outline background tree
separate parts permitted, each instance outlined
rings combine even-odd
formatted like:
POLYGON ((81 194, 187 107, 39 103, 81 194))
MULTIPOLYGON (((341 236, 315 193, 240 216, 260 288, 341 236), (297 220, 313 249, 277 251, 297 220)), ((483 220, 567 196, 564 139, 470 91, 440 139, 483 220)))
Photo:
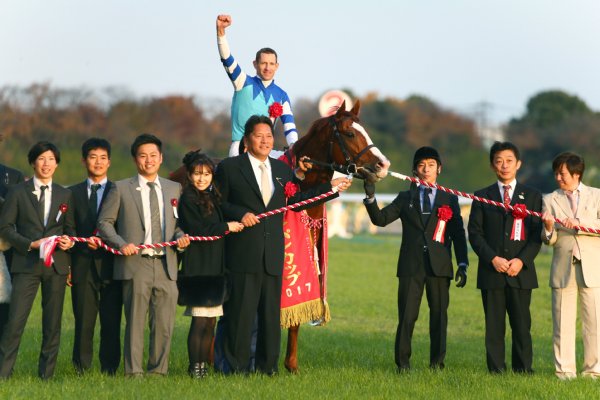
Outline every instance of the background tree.
POLYGON ((592 112, 585 102, 578 97, 559 90, 539 92, 528 100, 525 114, 521 117, 511 120, 507 127, 507 138, 517 144, 523 153, 524 163, 520 174, 523 180, 537 187, 544 192, 550 192, 556 188, 551 168, 552 159, 561 152, 569 150, 582 155, 586 160, 587 166, 583 182, 597 187, 600 183, 597 167, 593 164, 600 149, 600 116, 596 113, 592 112))

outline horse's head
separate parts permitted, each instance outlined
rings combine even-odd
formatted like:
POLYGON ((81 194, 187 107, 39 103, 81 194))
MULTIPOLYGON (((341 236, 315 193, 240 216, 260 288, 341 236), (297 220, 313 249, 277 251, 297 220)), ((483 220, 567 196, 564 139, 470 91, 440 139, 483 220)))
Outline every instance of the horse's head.
POLYGON ((334 115, 316 121, 307 136, 321 136, 321 154, 318 159, 316 154, 310 154, 307 146, 303 146, 305 151, 301 155, 306 155, 315 160, 325 161, 316 164, 323 166, 329 163, 329 168, 345 173, 353 173, 358 177, 373 182, 381 181, 387 174, 390 162, 374 144, 366 130, 359 122, 358 115, 360 108, 360 101, 357 100, 352 110, 346 111, 346 103, 344 102, 334 115))

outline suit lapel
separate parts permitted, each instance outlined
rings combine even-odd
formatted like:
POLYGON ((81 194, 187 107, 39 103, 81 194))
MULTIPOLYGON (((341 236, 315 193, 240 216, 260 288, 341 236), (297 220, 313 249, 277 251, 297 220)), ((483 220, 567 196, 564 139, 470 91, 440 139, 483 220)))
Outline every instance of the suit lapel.
POLYGON ((422 217, 422 213, 420 201, 420 187, 412 184, 409 190, 410 202, 412 210, 413 216, 418 222, 419 226, 423 229, 425 229, 425 225, 423 224, 422 217))
MULTIPOLYGON (((40 214, 38 214, 39 202, 38 198, 34 192, 35 191, 35 187, 33 182, 33 178, 26 182, 26 193, 31 203, 33 209, 36 215, 40 214)), ((44 226, 44 222, 42 218, 41 220, 38 216, 38 221, 40 222, 40 226, 43 228, 44 226)))
POLYGON ((164 232, 165 236, 165 240, 169 240, 170 235, 168 234, 174 231, 174 227, 173 222, 174 222, 174 218, 171 201, 175 196, 170 192, 169 187, 169 182, 166 182, 166 179, 158 177, 161 185, 161 189, 163 198, 164 216, 164 220, 165 230, 164 232), (173 218, 169 217, 173 214, 173 218))
POLYGON ((130 187, 131 196, 137 208, 141 223, 144 228, 150 228, 145 226, 144 221, 144 217, 142 200, 141 193, 141 188, 139 185, 139 180, 137 175, 131 178, 129 187, 130 187))
POLYGON ((254 191, 256 195, 260 198, 262 203, 262 197, 260 189, 255 175, 247 153, 244 153, 240 158, 240 173, 254 191))
POLYGON ((559 190, 559 192, 554 194, 554 200, 557 206, 564 214, 566 216, 570 218, 573 218, 574 216, 571 208, 570 203, 564 191, 563 190, 559 190))
POLYGON ((48 222, 46 226, 48 226, 54 221, 55 221, 58 214, 59 207, 63 199, 60 195, 60 188, 57 184, 53 183, 52 186, 51 204, 48 216, 48 222))
MULTIPOLYGON (((103 205, 105 198, 106 200, 107 195, 111 189, 113 185, 111 181, 107 181, 103 192, 99 207, 98 208, 98 215, 99 215, 103 205)), ((86 193, 87 195, 87 191, 86 189, 86 193)))
POLYGON ((523 187, 520 183, 517 182, 511 201, 511 205, 515 205, 520 203, 522 204, 526 204, 526 195, 525 191, 523 187))

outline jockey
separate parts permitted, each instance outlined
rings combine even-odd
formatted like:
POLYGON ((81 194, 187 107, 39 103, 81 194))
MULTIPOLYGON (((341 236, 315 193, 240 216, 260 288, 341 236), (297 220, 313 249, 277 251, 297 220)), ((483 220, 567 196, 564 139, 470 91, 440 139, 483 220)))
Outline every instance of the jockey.
POLYGON ((226 71, 234 86, 234 92, 231 109, 232 131, 232 142, 229 153, 229 157, 238 155, 239 141, 243 138, 244 126, 249 117, 253 115, 261 115, 270 116, 274 123, 277 116, 281 119, 287 144, 291 147, 299 138, 291 108, 291 104, 287 93, 274 83, 274 76, 278 68, 277 54, 272 48, 263 48, 259 50, 253 63, 257 76, 249 76, 244 72, 231 54, 224 30, 233 23, 230 15, 219 15, 216 21, 218 50, 226 71), (270 107, 277 102, 281 107, 270 112, 270 107))

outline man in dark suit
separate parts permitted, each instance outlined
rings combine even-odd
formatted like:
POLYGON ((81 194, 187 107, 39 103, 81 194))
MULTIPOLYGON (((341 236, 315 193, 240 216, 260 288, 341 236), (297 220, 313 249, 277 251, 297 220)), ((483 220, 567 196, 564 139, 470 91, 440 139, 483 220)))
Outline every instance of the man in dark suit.
POLYGON ((38 142, 29 151, 28 160, 34 171, 33 179, 15 186, 10 190, 0 216, 0 235, 12 245, 14 251, 11 269, 13 280, 13 287, 8 322, 0 344, 0 378, 8 378, 12 373, 24 329, 40 284, 42 288, 42 345, 38 367, 38 375, 43 379, 48 379, 53 376, 59 349, 62 314, 66 281, 69 272, 70 256, 66 251, 74 244, 67 236, 75 233, 72 206, 72 196, 70 191, 53 182, 53 175, 60 161, 60 151, 50 142, 38 142), (45 245, 47 239, 55 235, 60 236, 52 263, 48 268, 44 264, 44 260, 40 258, 40 247, 45 245))
MULTIPOLYGON (((466 238, 457 198, 445 192, 422 185, 412 185, 408 191, 400 192, 390 205, 380 209, 375 199, 375 186, 365 181, 365 190, 367 197, 364 202, 372 223, 378 226, 386 226, 400 217, 403 229, 402 240, 396 273, 399 279, 398 298, 398 324, 395 343, 395 360, 399 372, 410 370, 411 341, 421 302, 423 291, 425 287, 430 313, 430 368, 443 369, 446 352, 447 314, 449 303, 449 287, 453 274, 451 247, 453 243, 458 268, 455 279, 459 288, 466 285, 468 264, 466 238)), ((435 184, 443 166, 438 151, 430 147, 421 147, 415 153, 413 161, 413 172, 418 178, 431 184, 435 184)))
MULTIPOLYGON (((226 264, 229 271, 230 297, 224 309, 228 322, 225 343, 225 355, 234 372, 247 372, 250 357, 252 324, 258 313, 258 326, 255 365, 258 371, 269 375, 276 374, 280 347, 280 300, 284 258, 283 213, 259 220, 256 214, 286 206, 284 186, 293 180, 293 171, 284 162, 268 157, 273 145, 273 127, 270 118, 256 115, 249 118, 245 126, 244 139, 247 152, 239 156, 223 160, 217 168, 216 179, 223 198, 222 208, 224 216, 228 219, 242 222, 245 228, 242 232, 226 237, 226 264)), ((310 191, 299 192, 286 200, 288 205, 331 190, 332 185, 337 185, 343 191, 351 184, 347 178, 338 178, 329 183, 323 184, 310 191)))
MULTIPOLYGON (((120 363, 121 351, 120 335, 122 308, 122 290, 121 281, 113 280, 113 268, 114 256, 109 252, 99 248, 97 242, 91 241, 87 243, 77 243, 72 251, 72 304, 75 321, 75 333, 72 360, 78 373, 82 373, 91 367, 93 351, 93 338, 98 313, 100 317, 100 344, 99 355, 101 371, 110 375, 114 375, 120 363)), ((70 187, 73 194, 74 213, 78 237, 94 237, 96 233, 97 218, 105 197, 114 184, 107 179, 107 172, 110 166, 111 147, 109 142, 100 138, 90 138, 82 144, 82 162, 87 172, 87 180, 70 187)))
MULTIPOLYGON (((6 266, 0 270, 0 338, 1 338, 8 318, 8 314, 11 288, 11 280, 9 270, 12 257, 12 249, 8 249, 0 253, 0 257, 4 257, 6 262, 6 266)), ((0 163, 0 211, 7 195, 9 188, 24 181, 23 174, 19 171, 6 166, 0 163)), ((9 244, 4 243, 4 247, 9 244)))
MULTIPOLYGON (((488 370, 493 373, 505 372, 505 322, 507 312, 512 330, 512 368, 514 372, 525 373, 532 373, 532 350, 530 305, 532 290, 538 286, 534 260, 541 247, 541 219, 522 215, 518 212, 509 212, 503 208, 474 201, 472 204, 468 227, 469 240, 475 253, 479 256, 477 287, 481 290, 485 319, 485 342, 488 370)), ((521 165, 520 153, 517 147, 509 142, 495 142, 490 151, 490 163, 499 181, 474 193, 478 196, 506 204, 524 206, 530 210, 540 212, 542 200, 540 191, 517 182, 516 175, 521 165)))
POLYGON ((110 245, 119 249, 124 254, 115 258, 113 279, 122 280, 124 306, 126 321, 124 344, 124 368, 126 377, 143 375, 144 329, 148 316, 150 328, 149 349, 147 368, 149 374, 166 375, 168 371, 169 357, 174 326, 178 293, 176 284, 177 274, 177 257, 175 247, 169 247, 138 250, 135 245, 157 243, 176 240, 178 248, 185 248, 190 244, 189 238, 180 230, 175 209, 181 192, 181 184, 159 177, 158 173, 163 160, 162 143, 155 135, 142 134, 135 139, 131 147, 131 154, 136 165, 138 174, 134 177, 116 182, 107 195, 98 218, 99 235, 110 245))

